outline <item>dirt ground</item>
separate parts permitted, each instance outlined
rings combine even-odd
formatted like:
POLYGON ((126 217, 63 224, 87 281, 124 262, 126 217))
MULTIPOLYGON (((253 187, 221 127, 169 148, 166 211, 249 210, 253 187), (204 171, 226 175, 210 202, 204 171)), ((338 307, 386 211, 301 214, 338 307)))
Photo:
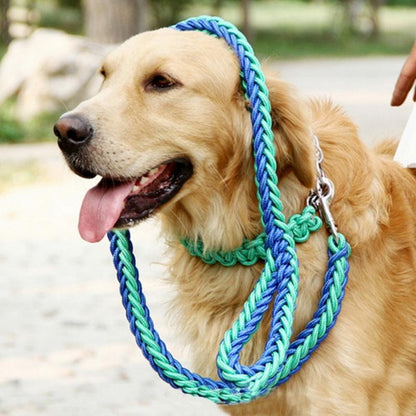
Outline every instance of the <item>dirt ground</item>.
MULTIPOLYGON (((0 256, 0 415, 14 416, 133 415, 185 415, 213 416, 223 414, 216 406, 204 400, 184 395, 162 382, 142 357, 129 330, 118 292, 118 284, 112 264, 107 241, 92 245, 82 241, 77 232, 78 211, 84 192, 96 182, 80 179, 68 171, 55 143, 46 144, 0 147, 0 226, 2 238, 0 256)), ((292 81, 305 93, 321 96, 333 96, 357 122, 366 142, 374 142, 376 137, 400 135, 411 109, 411 102, 397 110, 389 107, 390 94, 404 57, 366 59, 283 62, 276 65, 283 77, 292 81)), ((167 318, 170 291, 164 280, 165 249, 156 220, 150 220, 133 231, 136 254, 147 299, 157 327, 173 354, 187 365, 189 354, 174 331, 174 323, 167 318)))

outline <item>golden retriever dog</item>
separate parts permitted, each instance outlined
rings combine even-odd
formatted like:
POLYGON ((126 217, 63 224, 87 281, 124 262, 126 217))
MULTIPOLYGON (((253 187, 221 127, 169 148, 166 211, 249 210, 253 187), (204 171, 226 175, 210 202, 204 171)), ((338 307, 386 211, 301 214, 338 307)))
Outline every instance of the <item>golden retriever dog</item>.
MULTIPOLYGON (((181 239, 202 240, 207 249, 233 249, 262 232, 255 187, 252 148, 252 130, 248 104, 242 91, 237 58, 224 41, 199 32, 182 32, 171 29, 160 29, 135 36, 110 53, 101 69, 104 81, 98 94, 62 116, 55 126, 58 142, 71 169, 79 175, 89 178, 99 175, 103 180, 85 196, 81 210, 79 228, 84 239, 93 242, 100 240, 113 227, 129 227, 154 214, 158 214, 171 251, 170 280, 178 292, 173 305, 179 326, 191 347, 195 372, 216 379, 216 356, 219 343, 236 318, 262 270, 262 262, 251 267, 208 265, 190 255, 181 243, 181 239)), ((352 246, 349 280, 338 321, 327 338, 297 374, 266 396, 247 404, 223 406, 224 411, 232 415, 353 416, 416 416, 416 181, 413 173, 391 160, 396 144, 388 142, 371 150, 359 140, 356 127, 341 110, 327 101, 301 99, 296 90, 271 73, 266 78, 270 94, 278 168, 279 186, 286 216, 301 212, 316 178, 315 149, 312 132, 317 136, 324 155, 323 169, 336 187, 331 209, 340 231, 352 246)), ((327 231, 324 227, 306 242, 297 246, 301 275, 294 330, 295 335, 302 330, 317 308, 327 264, 327 231)), ((260 357, 269 328, 270 312, 242 354, 242 362, 249 365, 260 357)))

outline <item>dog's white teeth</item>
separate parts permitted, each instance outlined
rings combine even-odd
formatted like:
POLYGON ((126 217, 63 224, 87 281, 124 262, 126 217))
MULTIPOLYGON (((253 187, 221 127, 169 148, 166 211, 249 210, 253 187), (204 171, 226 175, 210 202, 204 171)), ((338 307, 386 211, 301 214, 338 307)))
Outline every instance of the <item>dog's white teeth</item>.
POLYGON ((139 192, 142 188, 148 184, 153 180, 155 176, 160 170, 160 168, 154 168, 150 170, 138 180, 137 181, 134 185, 132 189, 132 192, 139 192))
POLYGON ((151 169, 148 173, 149 176, 151 176, 157 173, 159 169, 160 168, 155 168, 151 169))

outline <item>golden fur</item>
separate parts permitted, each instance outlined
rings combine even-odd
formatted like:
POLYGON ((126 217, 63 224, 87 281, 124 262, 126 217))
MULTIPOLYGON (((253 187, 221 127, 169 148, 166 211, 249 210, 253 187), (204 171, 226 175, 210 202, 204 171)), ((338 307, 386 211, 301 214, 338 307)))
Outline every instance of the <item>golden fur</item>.
MULTIPOLYGON (((202 239, 207 248, 227 250, 240 245, 244 237, 251 238, 261 231, 253 178, 253 162, 251 152, 251 122, 240 86, 238 62, 224 42, 201 33, 164 29, 135 36, 109 55, 103 66, 106 78, 100 93, 73 110, 89 118, 96 131, 89 157, 90 168, 104 176, 138 177, 152 167, 174 157, 186 156, 193 162, 194 174, 175 197, 159 210, 171 252, 170 279, 178 292, 172 308, 194 356, 194 371, 216 378, 215 359, 219 342, 236 317, 259 276, 262 266, 225 268, 219 265, 209 266, 190 256, 179 242, 179 238, 202 239), (178 87, 159 93, 146 91, 146 82, 156 73, 166 74, 177 82, 178 87)), ((416 415, 416 223, 413 216, 416 203, 416 181, 412 173, 391 160, 395 145, 389 141, 372 151, 360 141, 355 126, 342 111, 328 101, 302 100, 292 87, 271 74, 266 77, 271 99, 281 196, 287 216, 301 212, 307 195, 315 180, 314 147, 311 132, 318 136, 324 155, 324 171, 335 185, 336 192, 331 208, 339 229, 347 238, 352 247, 349 280, 340 316, 330 335, 298 373, 266 397, 245 405, 222 407, 230 415, 335 416, 372 415, 377 416, 416 415)), ((294 331, 299 332, 312 316, 318 302, 327 260, 327 232, 324 228, 304 244, 298 245, 301 281, 294 331)), ((257 334, 244 350, 243 361, 248 364, 258 358, 267 334, 270 315, 266 317, 257 334)))

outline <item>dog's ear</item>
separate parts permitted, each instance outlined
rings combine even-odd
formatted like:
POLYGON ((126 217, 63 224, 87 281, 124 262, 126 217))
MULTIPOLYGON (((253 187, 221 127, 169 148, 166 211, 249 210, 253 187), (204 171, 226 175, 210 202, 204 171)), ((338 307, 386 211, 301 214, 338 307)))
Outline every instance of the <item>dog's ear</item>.
POLYGON ((276 75, 266 75, 266 83, 268 88, 272 110, 271 111, 277 156, 278 169, 278 173, 283 173, 292 170, 301 183, 306 187, 311 188, 314 184, 316 174, 315 159, 315 151, 310 122, 310 117, 305 104, 299 98, 296 90, 281 80, 276 75))

